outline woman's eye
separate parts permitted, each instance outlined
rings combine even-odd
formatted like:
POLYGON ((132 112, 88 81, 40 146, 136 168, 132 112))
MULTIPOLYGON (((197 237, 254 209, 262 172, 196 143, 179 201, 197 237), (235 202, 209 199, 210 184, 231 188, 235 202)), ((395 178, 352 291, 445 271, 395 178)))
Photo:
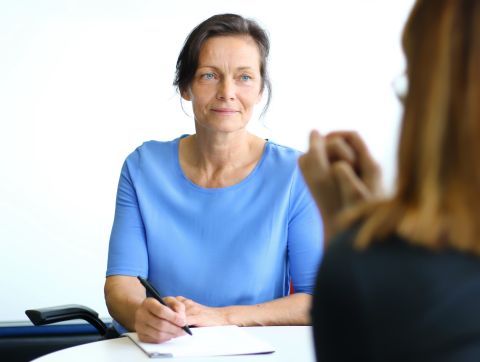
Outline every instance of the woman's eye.
POLYGON ((252 79, 252 77, 248 75, 244 74, 245 75, 241 75, 241 77, 240 77, 242 81, 247 81, 252 79))
POLYGON ((214 74, 212 73, 206 73, 202 75, 202 78, 206 80, 210 80, 214 79, 214 74))

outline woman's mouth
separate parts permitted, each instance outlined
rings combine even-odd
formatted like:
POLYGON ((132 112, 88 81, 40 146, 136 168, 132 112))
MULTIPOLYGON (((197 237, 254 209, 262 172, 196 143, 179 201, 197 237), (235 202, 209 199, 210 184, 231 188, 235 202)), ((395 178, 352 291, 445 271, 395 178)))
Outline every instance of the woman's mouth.
POLYGON ((229 115, 238 113, 238 111, 234 109, 228 108, 212 108, 212 111, 218 114, 225 115, 229 115))

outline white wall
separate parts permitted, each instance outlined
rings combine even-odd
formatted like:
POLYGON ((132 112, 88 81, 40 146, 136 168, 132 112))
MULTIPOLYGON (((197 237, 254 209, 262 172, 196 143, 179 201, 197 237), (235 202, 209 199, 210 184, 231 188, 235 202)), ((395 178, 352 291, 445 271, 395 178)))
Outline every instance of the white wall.
POLYGON ((275 141, 306 151, 309 129, 316 128, 323 132, 341 128, 358 130, 367 140, 384 169, 386 184, 391 186, 394 176, 395 149, 400 108, 391 89, 391 80, 404 69, 400 48, 400 30, 414 0, 363 0, 229 1, 92 0, 74 1, 48 0, 2 0, 0 4, 0 290, 1 299, 0 321, 25 320, 23 312, 26 308, 72 303, 86 304, 104 316, 108 315, 102 298, 109 235, 113 218, 116 187, 123 159, 139 144, 149 139, 168 140, 193 130, 193 121, 181 111, 179 98, 172 86, 176 58, 186 36, 196 24, 215 13, 234 12, 257 19, 270 33, 272 46, 270 68, 273 85, 273 101, 262 123, 253 120, 252 130, 275 141))

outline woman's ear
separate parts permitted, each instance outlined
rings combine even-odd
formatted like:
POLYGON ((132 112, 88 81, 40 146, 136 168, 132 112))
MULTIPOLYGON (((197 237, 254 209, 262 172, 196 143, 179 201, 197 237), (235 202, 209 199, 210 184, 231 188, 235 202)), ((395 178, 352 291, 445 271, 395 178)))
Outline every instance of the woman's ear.
POLYGON ((184 100, 189 101, 191 101, 191 94, 190 89, 186 89, 188 90, 181 91, 181 96, 184 100))

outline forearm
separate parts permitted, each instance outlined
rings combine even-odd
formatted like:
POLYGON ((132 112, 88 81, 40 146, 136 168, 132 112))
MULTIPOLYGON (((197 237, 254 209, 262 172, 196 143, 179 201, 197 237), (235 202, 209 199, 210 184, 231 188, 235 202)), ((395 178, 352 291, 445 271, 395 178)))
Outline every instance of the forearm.
POLYGON ((138 308, 145 299, 146 295, 142 287, 135 285, 135 282, 128 277, 118 276, 107 277, 104 290, 107 307, 110 314, 113 318, 130 331, 134 331, 135 317, 135 313, 138 308))
POLYGON ((306 325, 310 323, 309 313, 312 299, 311 295, 304 293, 297 293, 289 296, 271 301, 265 303, 247 306, 234 306, 224 307, 224 310, 228 324, 232 324, 242 326, 262 326, 285 325, 306 325))

